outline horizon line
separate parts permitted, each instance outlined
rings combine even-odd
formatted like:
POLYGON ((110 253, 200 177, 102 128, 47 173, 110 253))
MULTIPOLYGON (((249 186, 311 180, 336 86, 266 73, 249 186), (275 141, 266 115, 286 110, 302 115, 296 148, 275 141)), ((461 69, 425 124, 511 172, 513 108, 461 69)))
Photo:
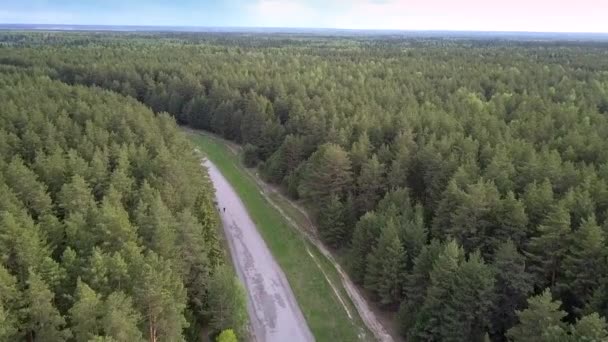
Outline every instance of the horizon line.
MULTIPOLYGON (((522 30, 479 30, 473 29, 469 30, 455 29, 399 29, 377 28, 351 28, 329 27, 303 27, 297 26, 293 27, 273 26, 215 26, 193 25, 157 25, 147 24, 143 25, 129 24, 65 24, 55 23, 51 24, 47 23, 0 23, 0 30, 4 30, 8 28, 2 26, 32 26, 51 27, 55 26, 60 27, 62 26, 67 27, 71 26, 76 27, 113 27, 152 28, 181 28, 186 29, 190 28, 207 29, 236 29, 245 30, 249 29, 284 30, 316 30, 320 31, 327 30, 350 31, 385 32, 426 32, 439 33, 443 32, 450 33, 518 33, 536 34, 591 35, 599 35, 608 36, 608 32, 588 31, 544 31, 522 30)), ((29 29, 39 30, 34 27, 29 29)))

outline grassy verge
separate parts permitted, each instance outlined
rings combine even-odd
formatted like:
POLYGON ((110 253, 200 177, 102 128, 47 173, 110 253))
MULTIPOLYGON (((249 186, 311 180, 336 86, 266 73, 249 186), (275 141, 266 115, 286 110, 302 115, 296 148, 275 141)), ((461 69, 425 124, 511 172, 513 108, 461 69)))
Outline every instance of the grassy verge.
MULTIPOLYGON (((258 186, 245 170, 238 159, 223 142, 208 135, 189 133, 190 138, 207 157, 219 168, 224 176, 232 185, 240 197, 273 255, 285 273, 287 278, 310 328, 317 341, 357 341, 364 330, 358 317, 349 318, 344 308, 332 290, 321 270, 307 252, 307 247, 320 262, 324 270, 334 284, 340 284, 336 271, 298 232, 294 230, 278 211, 273 208, 262 195, 258 186)), ((352 308, 351 313, 356 317, 356 311, 352 308)))

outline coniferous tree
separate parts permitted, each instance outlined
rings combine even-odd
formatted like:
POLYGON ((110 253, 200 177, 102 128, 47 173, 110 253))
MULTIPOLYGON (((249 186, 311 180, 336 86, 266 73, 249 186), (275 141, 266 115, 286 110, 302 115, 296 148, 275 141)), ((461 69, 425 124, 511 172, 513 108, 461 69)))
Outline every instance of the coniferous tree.
POLYGON ((106 299, 103 305, 103 313, 100 320, 100 323, 104 333, 107 337, 119 342, 138 341, 142 341, 142 334, 138 327, 141 320, 141 315, 137 312, 133 306, 132 299, 121 292, 112 292, 106 299))
POLYGON ((382 195, 384 176, 384 165, 379 162, 377 157, 374 153, 371 158, 363 163, 361 167, 360 173, 357 179, 357 186, 358 190, 357 199, 357 207, 360 213, 364 213, 373 209, 376 204, 380 199, 382 195))
POLYGON ((518 252, 515 245, 511 240, 508 240, 498 248, 495 254, 493 264, 495 271, 495 277, 496 281, 495 285, 494 302, 491 315, 491 330, 495 336, 501 336, 517 322, 516 310, 520 310, 525 306, 528 295, 532 290, 532 278, 525 270, 526 261, 524 256, 518 252))
POLYGON ((345 212, 344 205, 338 196, 332 195, 326 206, 320 209, 318 223, 319 221, 319 231, 321 239, 330 246, 338 248, 346 241, 348 241, 348 234, 345 222, 345 212))
POLYGON ((574 301, 572 305, 578 308, 582 308, 591 298, 594 292, 600 285, 604 277, 608 276, 608 253, 606 250, 605 238, 603 232, 596 222, 593 216, 582 222, 581 227, 576 231, 572 233, 569 246, 567 248, 567 253, 563 261, 563 279, 557 284, 560 292, 569 292, 574 301))
POLYGON ((549 334, 561 334, 566 329, 566 325, 562 320, 566 315, 565 311, 560 310, 561 303, 553 300, 549 289, 545 289, 540 295, 532 297, 528 299, 528 306, 525 310, 517 311, 519 323, 507 332, 507 336, 514 342, 523 342, 552 341, 549 334))
POLYGON ((23 310, 24 321, 23 330, 28 340, 41 340, 53 342, 66 341, 72 336, 70 330, 66 328, 66 322, 64 318, 58 311, 53 304, 54 296, 42 279, 37 274, 30 272, 27 283, 28 287, 24 295, 24 300, 27 306, 23 310))
POLYGON ((302 198, 314 202, 319 207, 327 202, 332 195, 341 195, 350 189, 352 180, 351 163, 347 153, 339 145, 327 144, 320 147, 309 159, 308 164, 303 173, 302 180, 298 190, 302 198))
POLYGON ((429 245, 424 246, 418 255, 414 260, 412 271, 407 276, 405 280, 404 294, 405 300, 401 303, 398 317, 401 332, 405 335, 414 324, 418 314, 424 302, 427 290, 431 282, 430 278, 434 263, 442 251, 443 247, 437 240, 432 240, 429 245))
POLYGON ((370 241, 374 241, 378 238, 379 234, 378 230, 380 225, 383 224, 382 218, 373 212, 366 213, 356 225, 353 235, 350 251, 349 266, 354 281, 358 283, 363 283, 366 274, 368 254, 372 251, 373 245, 370 241))
POLYGON ((398 236, 394 222, 391 219, 383 229, 376 245, 368 256, 367 267, 365 281, 365 287, 374 293, 380 298, 380 302, 385 305, 395 304, 400 302, 402 295, 403 283, 405 275, 405 252, 398 236))
POLYGON ((17 281, 9 272, 9 271, 0 264, 0 340, 4 340, 9 341, 17 338, 16 336, 19 330, 18 311, 18 306, 21 300, 21 293, 17 287, 17 281))
POLYGON ((458 268, 465 258, 464 251, 453 239, 444 245, 443 250, 437 257, 430 273, 430 282, 421 308, 416 316, 416 321, 413 327, 408 331, 408 340, 414 341, 441 340, 446 337, 444 328, 442 324, 447 316, 454 313, 449 310, 448 302, 454 287, 454 283, 457 276, 458 268))
POLYGON ((247 322, 246 301, 244 290, 241 285, 232 273, 225 267, 220 267, 212 277, 210 282, 209 291, 209 311, 212 315, 211 326, 215 331, 221 331, 227 329, 233 329, 240 336, 244 335, 247 322))
POLYGON ((537 230, 537 235, 532 237, 529 241, 526 253, 530 261, 529 272, 535 276, 535 282, 537 286, 542 287, 555 285, 561 268, 561 264, 568 248, 568 239, 570 232, 570 218, 569 214, 561 204, 556 204, 537 230))
POLYGON ((146 335, 149 341, 158 341, 162 340, 183 341, 183 328, 187 327, 187 322, 183 314, 186 304, 186 293, 182 283, 178 280, 170 262, 151 252, 142 260, 143 263, 140 268, 139 282, 135 288, 135 296, 138 308, 143 314, 146 335))
POLYGON ((75 303, 69 311, 73 337, 77 341, 88 341, 100 333, 101 328, 99 320, 101 315, 101 304, 102 302, 98 294, 94 291, 86 284, 79 280, 76 290, 75 303))

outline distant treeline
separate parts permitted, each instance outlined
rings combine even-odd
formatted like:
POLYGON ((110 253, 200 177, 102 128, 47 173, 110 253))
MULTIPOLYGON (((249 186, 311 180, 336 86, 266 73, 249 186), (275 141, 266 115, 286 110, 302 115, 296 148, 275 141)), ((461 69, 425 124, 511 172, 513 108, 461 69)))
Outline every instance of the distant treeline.
POLYGON ((44 74, 65 83, 99 87, 135 98, 158 113, 169 112, 179 123, 214 132, 244 145, 244 159, 248 166, 258 166, 263 176, 308 204, 314 213, 324 242, 345 254, 350 273, 386 310, 398 310, 399 324, 408 341, 602 341, 608 337, 605 319, 608 314, 608 63, 607 46, 600 43, 531 43, 429 39, 386 39, 184 34, 132 35, 9 33, 1 35, 0 63, 33 74, 44 74))

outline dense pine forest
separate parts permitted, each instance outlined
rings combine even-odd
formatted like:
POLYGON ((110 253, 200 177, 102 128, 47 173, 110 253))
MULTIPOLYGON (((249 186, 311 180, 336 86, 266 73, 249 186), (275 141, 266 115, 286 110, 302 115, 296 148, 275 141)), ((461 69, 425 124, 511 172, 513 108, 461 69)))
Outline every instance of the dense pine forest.
POLYGON ((0 35, 1 90, 0 163, 1 178, 0 273, 0 336, 54 336, 40 340, 87 340, 99 335, 125 342, 158 334, 158 340, 174 341, 198 322, 212 322, 216 331, 239 324, 218 322, 213 312, 213 283, 223 272, 209 183, 200 171, 198 160, 168 115, 183 125, 210 131, 243 145, 244 162, 307 206, 315 216, 321 238, 340 255, 352 278, 385 310, 394 312, 406 341, 606 341, 608 335, 608 44, 585 42, 533 42, 353 36, 347 37, 223 34, 31 33, 7 32, 0 35))
POLYGON ((0 267, 0 341, 166 341, 197 340, 202 324, 215 333, 228 328, 236 330, 243 329, 244 295, 231 270, 224 266, 224 252, 219 242, 217 213, 213 203, 213 189, 200 165, 200 158, 178 129, 173 118, 166 115, 155 116, 150 110, 133 99, 103 89, 68 85, 36 72, 3 65, 0 69, 0 267))

